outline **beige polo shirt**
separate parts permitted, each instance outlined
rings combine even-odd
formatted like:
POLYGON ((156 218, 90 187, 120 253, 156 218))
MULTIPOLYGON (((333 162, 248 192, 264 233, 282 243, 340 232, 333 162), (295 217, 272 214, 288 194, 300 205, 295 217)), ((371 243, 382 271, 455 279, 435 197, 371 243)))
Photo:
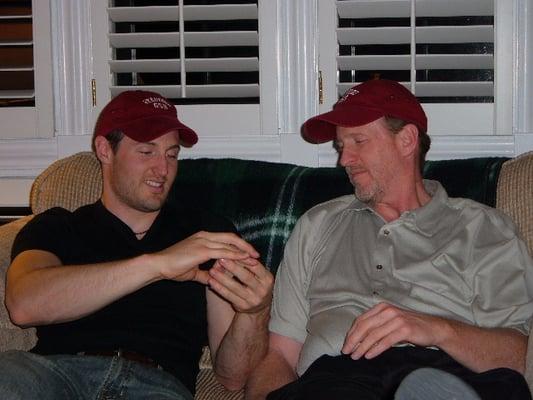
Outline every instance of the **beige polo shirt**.
POLYGON ((303 344, 297 371, 302 374, 314 360, 324 354, 339 355, 347 331, 356 317, 381 301, 410 310, 454 319, 482 327, 511 327, 528 334, 533 312, 533 262, 511 219, 495 209, 467 199, 449 198, 441 185, 435 181, 423 181, 432 197, 431 201, 421 208, 404 213, 398 220, 387 223, 371 209, 351 195, 340 197, 314 207, 300 218, 286 245, 283 259, 277 273, 270 327, 271 331, 294 339, 303 344))

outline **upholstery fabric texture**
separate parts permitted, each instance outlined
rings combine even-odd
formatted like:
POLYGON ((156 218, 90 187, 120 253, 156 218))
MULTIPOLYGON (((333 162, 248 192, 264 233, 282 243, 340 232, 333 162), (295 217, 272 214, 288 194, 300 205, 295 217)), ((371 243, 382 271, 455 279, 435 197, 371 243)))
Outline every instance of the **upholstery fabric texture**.
POLYGON ((82 152, 55 162, 39 175, 34 182, 30 194, 30 204, 33 214, 38 214, 52 207, 61 207, 71 211, 76 209, 83 205, 95 202, 99 198, 102 191, 102 182, 100 164, 93 152, 82 152))
MULTIPOLYGON (((5 305, 0 307, 0 351, 11 349, 30 349, 36 343, 35 328, 30 328, 22 329, 15 326, 11 323, 5 305)), ((5 276, 7 268, 10 263, 10 255, 13 242, 17 233, 34 216, 28 216, 5 225, 9 225, 9 229, 0 229, 0 296, 3 305, 3 300, 5 297, 5 276)))
POLYGON ((510 160, 503 165, 501 170, 497 187, 497 207, 502 210, 512 218, 518 226, 530 250, 533 249, 533 179, 533 152, 529 152, 510 160))

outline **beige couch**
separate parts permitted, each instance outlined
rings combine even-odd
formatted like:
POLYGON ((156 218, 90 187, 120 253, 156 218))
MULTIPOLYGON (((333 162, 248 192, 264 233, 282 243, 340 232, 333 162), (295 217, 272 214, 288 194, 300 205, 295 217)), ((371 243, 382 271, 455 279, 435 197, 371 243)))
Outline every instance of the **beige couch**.
MULTIPOLYGON (((100 196, 101 182, 98 163, 91 153, 81 153, 55 162, 35 180, 30 196, 30 204, 33 212, 38 213, 54 206, 61 206, 71 210, 95 200, 100 196)), ((533 245, 533 152, 504 162, 497 182, 496 206, 512 217, 518 225, 532 253, 533 245)), ((11 324, 4 306, 0 310, 0 351, 10 349, 30 349, 35 341, 34 329, 21 329, 11 324)), ((216 382, 212 373, 208 352, 204 352, 201 362, 201 371, 198 378, 196 399, 242 399, 242 392, 229 392, 216 382)), ((33 216, 29 216, 0 227, 0 285, 0 297, 4 297, 5 272, 9 264, 10 248, 16 234, 33 216)), ((526 376, 531 389, 533 387, 533 339, 530 339, 526 376)), ((260 170, 268 179, 266 170, 260 170)))

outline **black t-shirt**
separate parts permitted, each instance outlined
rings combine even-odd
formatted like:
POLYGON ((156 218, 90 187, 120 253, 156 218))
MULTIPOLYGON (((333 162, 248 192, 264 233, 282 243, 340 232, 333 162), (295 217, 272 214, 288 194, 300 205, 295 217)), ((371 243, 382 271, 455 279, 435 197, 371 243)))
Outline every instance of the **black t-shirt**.
MULTIPOLYGON (((202 346, 207 343, 207 331, 205 286, 196 282, 179 282, 163 280, 151 284, 114 302, 90 315, 75 321, 37 327, 38 342, 32 351, 41 354, 74 354, 81 351, 101 351, 123 349, 137 352, 153 359, 178 378, 193 392, 202 346)), ((13 245, 12 258, 26 250, 35 249, 46 250, 58 256, 64 265, 78 265, 120 260, 161 250, 201 230, 212 231, 235 231, 233 225, 227 220, 196 210, 187 209, 174 205, 163 208, 149 230, 141 240, 137 240, 130 228, 108 210, 99 201, 72 212, 59 208, 51 209, 37 216, 20 231, 13 245)))

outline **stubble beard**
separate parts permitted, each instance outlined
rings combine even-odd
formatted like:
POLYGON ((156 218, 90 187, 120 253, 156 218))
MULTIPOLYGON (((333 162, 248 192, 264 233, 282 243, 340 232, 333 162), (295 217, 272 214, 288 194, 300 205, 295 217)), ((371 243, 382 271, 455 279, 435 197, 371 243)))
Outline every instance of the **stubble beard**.
POLYGON ((116 195, 120 200, 121 202, 138 211, 145 212, 154 212, 160 210, 167 199, 168 193, 164 193, 160 197, 142 198, 135 190, 135 185, 130 182, 114 182, 113 184, 116 195))
POLYGON ((382 188, 375 181, 366 187, 363 187, 357 183, 353 182, 355 195, 358 200, 366 204, 374 204, 378 201, 381 196, 383 192, 382 188))

